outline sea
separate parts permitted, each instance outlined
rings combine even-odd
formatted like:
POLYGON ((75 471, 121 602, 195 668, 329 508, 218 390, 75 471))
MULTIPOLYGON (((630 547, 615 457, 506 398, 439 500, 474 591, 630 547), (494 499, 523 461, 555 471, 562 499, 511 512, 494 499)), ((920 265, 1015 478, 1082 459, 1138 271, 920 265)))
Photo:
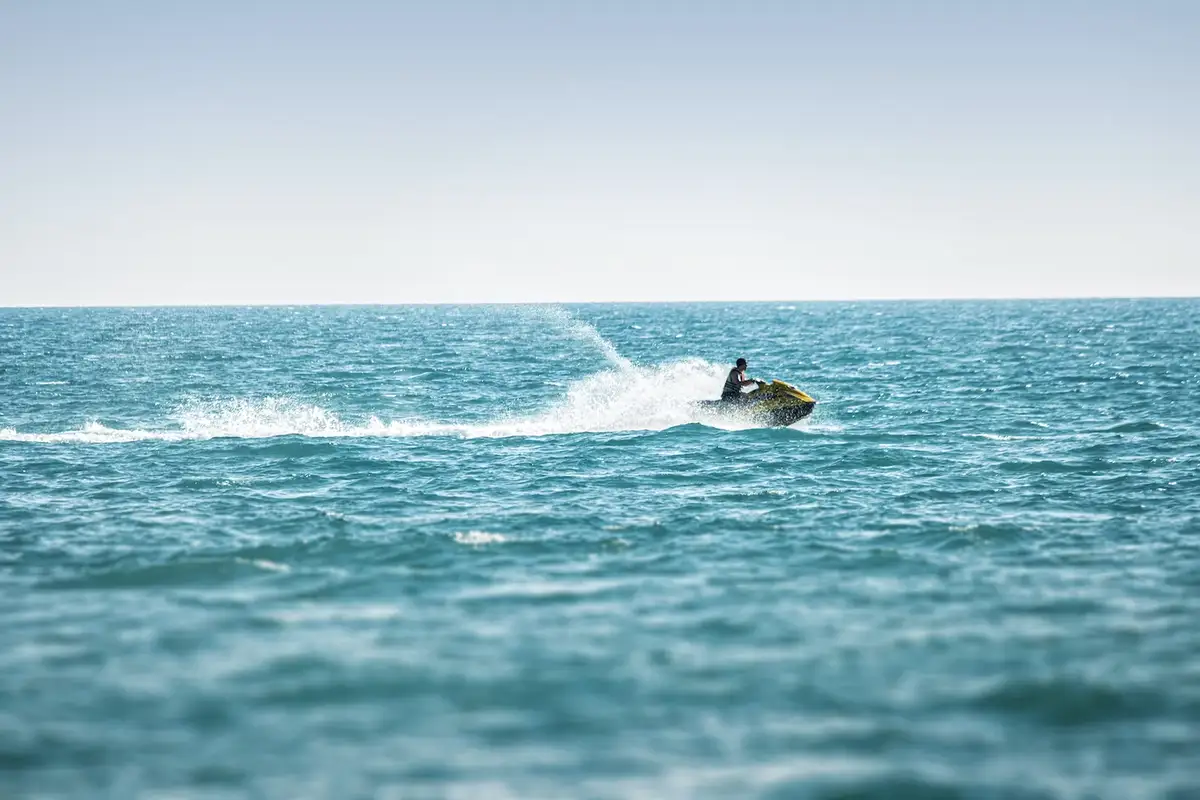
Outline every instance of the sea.
POLYGON ((0 798, 933 798, 1200 798, 1200 299, 958 302, 0 309, 0 798), (814 414, 786 429, 704 410, 737 357, 748 358, 750 376, 791 382, 818 400, 814 414))

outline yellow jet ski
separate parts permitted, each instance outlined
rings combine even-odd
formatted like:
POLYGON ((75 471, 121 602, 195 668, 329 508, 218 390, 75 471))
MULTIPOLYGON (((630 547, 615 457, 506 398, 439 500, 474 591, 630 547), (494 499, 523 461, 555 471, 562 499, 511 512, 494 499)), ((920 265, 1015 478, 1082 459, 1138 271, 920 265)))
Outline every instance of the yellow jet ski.
POLYGON ((734 400, 720 400, 700 401, 700 405, 705 409, 751 418, 771 427, 784 427, 789 426, 811 414, 816 404, 815 399, 797 388, 783 381, 774 380, 770 382, 758 381, 758 388, 734 400))

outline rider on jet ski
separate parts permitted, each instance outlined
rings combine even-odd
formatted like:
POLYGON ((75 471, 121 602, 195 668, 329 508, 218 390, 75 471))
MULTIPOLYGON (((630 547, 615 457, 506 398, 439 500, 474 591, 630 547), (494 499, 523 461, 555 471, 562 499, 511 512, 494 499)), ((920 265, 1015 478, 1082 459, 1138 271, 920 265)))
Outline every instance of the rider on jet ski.
POLYGON ((748 364, 745 358, 738 358, 735 367, 731 369, 726 379, 720 399, 725 402, 742 403, 750 400, 750 396, 742 393, 741 388, 750 385, 756 385, 761 388, 763 382, 753 379, 748 379, 745 374, 748 364))

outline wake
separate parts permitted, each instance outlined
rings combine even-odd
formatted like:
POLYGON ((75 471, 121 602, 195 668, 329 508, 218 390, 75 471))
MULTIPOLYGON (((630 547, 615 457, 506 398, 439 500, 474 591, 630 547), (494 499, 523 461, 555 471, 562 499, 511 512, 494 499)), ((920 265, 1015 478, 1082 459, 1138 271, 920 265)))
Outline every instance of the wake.
POLYGON ((520 311, 557 327, 560 334, 596 349, 606 360, 608 367, 569 384, 565 394, 540 413, 524 417, 500 416, 488 422, 473 424, 432 421, 418 418, 387 420, 378 415, 344 418, 331 410, 290 397, 240 398, 192 402, 176 408, 169 423, 160 428, 117 429, 92 420, 76 430, 51 433, 19 432, 12 428, 0 429, 0 441, 97 444, 145 441, 181 441, 232 438, 251 439, 290 436, 319 438, 447 436, 465 438, 494 438, 633 431, 658 431, 686 424, 698 424, 730 430, 756 427, 751 422, 709 412, 696 405, 697 401, 716 397, 727 367, 696 358, 649 366, 638 365, 626 358, 592 326, 558 307, 533 307, 520 311))
POLYGON ((19 432, 12 428, 0 429, 0 440, 23 442, 99 444, 144 441, 181 441, 226 438, 251 439, 290 436, 320 438, 449 436, 463 438, 494 438, 630 431, 655 431, 695 423, 727 429, 753 428, 752 424, 702 411, 695 401, 712 398, 723 376, 724 367, 695 358, 651 367, 632 365, 600 371, 570 384, 564 396, 540 413, 526 417, 503 417, 477 424, 431 421, 418 418, 387 420, 375 415, 344 418, 329 409, 287 397, 241 398, 189 403, 175 410, 171 425, 158 429, 126 429, 109 427, 93 420, 76 430, 50 433, 19 432))

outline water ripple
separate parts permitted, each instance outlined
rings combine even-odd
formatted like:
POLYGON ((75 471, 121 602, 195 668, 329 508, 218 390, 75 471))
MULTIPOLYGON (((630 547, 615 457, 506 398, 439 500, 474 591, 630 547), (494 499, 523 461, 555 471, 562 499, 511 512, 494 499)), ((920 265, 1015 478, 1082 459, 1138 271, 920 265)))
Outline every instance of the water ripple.
POLYGON ((1196 301, 618 306, 65 310, 0 310, 0 786, 17 796, 1068 798, 1187 797, 1200 782, 1195 755, 1200 736, 1200 399, 1196 301), (745 354, 757 375, 793 381, 821 401, 812 417, 784 430, 705 415, 693 402, 717 394, 727 361, 745 354))

